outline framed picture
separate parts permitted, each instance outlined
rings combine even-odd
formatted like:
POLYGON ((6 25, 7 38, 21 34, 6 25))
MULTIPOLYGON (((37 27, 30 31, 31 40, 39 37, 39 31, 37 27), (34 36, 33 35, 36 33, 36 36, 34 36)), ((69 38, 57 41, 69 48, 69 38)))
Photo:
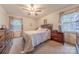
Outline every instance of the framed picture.
POLYGON ((47 19, 44 19, 44 24, 47 24, 47 19))

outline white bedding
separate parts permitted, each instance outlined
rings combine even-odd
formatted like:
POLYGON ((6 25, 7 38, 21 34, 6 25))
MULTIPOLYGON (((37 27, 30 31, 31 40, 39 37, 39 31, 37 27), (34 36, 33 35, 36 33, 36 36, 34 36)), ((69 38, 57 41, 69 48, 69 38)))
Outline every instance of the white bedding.
POLYGON ((39 30, 35 31, 25 31, 23 35, 23 37, 25 41, 24 53, 25 52, 29 52, 33 50, 34 48, 34 47, 47 40, 50 39, 50 30, 39 30))

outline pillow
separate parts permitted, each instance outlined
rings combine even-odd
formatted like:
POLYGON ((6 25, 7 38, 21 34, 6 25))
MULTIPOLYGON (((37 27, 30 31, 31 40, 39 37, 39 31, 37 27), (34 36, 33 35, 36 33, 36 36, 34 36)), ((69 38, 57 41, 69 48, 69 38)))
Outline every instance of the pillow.
POLYGON ((45 31, 48 31, 50 29, 44 28, 45 31))
POLYGON ((47 28, 43 28, 39 27, 38 30, 39 31, 48 31, 48 29, 47 28))
POLYGON ((38 30, 42 30, 41 26, 40 28, 39 26, 38 30))

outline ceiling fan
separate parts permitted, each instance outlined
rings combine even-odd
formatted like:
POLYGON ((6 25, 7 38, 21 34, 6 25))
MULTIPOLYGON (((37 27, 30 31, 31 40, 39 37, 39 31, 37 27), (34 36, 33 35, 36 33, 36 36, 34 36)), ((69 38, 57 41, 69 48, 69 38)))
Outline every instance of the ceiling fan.
POLYGON ((23 8, 24 11, 28 13, 28 15, 34 15, 36 16, 43 11, 42 10, 41 8, 36 8, 34 4, 31 4, 29 7, 23 8))

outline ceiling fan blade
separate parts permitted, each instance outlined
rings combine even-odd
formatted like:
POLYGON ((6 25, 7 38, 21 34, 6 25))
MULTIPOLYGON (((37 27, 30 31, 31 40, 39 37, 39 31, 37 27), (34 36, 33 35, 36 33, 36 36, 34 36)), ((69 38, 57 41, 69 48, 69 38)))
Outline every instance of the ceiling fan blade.
POLYGON ((28 15, 31 15, 29 12, 28 15))
POLYGON ((35 17, 36 16, 39 14, 35 13, 35 17))
POLYGON ((40 10, 44 10, 46 8, 38 7, 35 9, 40 10))
POLYGON ((42 10, 36 10, 36 12, 42 12, 42 10))
POLYGON ((30 11, 26 8, 23 8, 23 10, 30 11))

